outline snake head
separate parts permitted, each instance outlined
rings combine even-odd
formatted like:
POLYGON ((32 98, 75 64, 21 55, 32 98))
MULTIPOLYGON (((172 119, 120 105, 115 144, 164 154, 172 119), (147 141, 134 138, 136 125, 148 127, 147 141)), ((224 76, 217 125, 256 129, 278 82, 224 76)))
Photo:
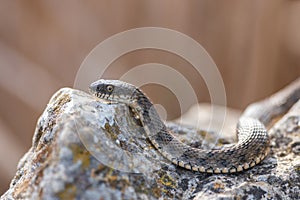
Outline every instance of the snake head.
POLYGON ((118 80, 107 80, 101 79, 99 80, 94 82, 90 85, 89 89, 90 93, 91 93, 101 99, 104 99, 113 102, 131 103, 133 95, 135 93, 137 89, 135 86, 125 82, 118 80))

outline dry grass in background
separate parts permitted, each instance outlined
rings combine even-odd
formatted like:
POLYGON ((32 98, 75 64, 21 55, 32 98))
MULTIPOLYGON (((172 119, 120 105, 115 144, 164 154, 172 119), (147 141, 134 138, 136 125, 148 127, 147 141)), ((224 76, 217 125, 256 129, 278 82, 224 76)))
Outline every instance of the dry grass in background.
MULTIPOLYGON (((54 1, 50 0, 42 1, 24 1, 2 0, 0 7, 0 91, 1 98, 0 111, 0 178, 1 182, 0 193, 5 191, 15 171, 17 161, 31 145, 31 140, 37 119, 51 96, 59 88, 67 86, 72 87, 76 73, 85 56, 99 43, 112 35, 131 28, 151 26, 173 29, 188 35, 204 46, 216 63, 223 77, 226 89, 228 106, 243 109, 249 103, 269 95, 298 77, 300 73, 300 28, 299 24, 300 12, 300 2, 284 0, 264 1, 240 1, 236 0, 224 1, 176 1, 172 0, 160 1, 108 1, 54 1)), ((106 73, 106 77, 116 78, 131 67, 141 64, 151 62, 161 63, 175 68, 188 77, 195 90, 199 91, 198 96, 200 101, 209 101, 207 89, 201 77, 195 76, 191 66, 179 57, 167 52, 152 50, 143 50, 130 53, 120 58, 112 64, 110 70, 106 73)), ((169 120, 179 115, 179 111, 176 107, 176 100, 172 94, 166 95, 157 95, 165 90, 159 86, 145 88, 154 101, 162 103, 167 108, 169 120)))

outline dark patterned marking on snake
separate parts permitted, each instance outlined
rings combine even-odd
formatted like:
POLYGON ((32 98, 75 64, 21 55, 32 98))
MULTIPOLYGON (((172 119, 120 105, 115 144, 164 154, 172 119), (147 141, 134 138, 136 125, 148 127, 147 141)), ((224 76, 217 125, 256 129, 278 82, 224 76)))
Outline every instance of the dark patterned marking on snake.
POLYGON ((274 117, 287 111, 300 97, 300 78, 286 88, 280 91, 268 99, 249 105, 238 121, 237 128, 238 142, 233 145, 219 149, 205 150, 191 147, 179 141, 167 128, 157 113, 150 100, 141 90, 133 85, 117 80, 99 80, 91 84, 90 89, 91 93, 100 98, 108 100, 115 103, 125 103, 130 107, 136 119, 140 120, 150 141, 160 153, 174 164, 189 170, 210 173, 234 173, 249 169, 262 161, 268 153, 269 147, 269 140, 265 125, 269 123, 274 117))

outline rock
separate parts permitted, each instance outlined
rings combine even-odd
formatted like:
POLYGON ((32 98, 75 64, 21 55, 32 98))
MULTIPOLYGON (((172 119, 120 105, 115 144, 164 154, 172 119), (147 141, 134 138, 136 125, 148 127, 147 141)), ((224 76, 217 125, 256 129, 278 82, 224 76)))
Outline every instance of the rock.
MULTIPOLYGON (((52 98, 37 124, 33 139, 32 146, 20 161, 14 178, 11 183, 8 191, 0 199, 122 199, 299 199, 300 181, 300 101, 269 130, 271 141, 271 151, 268 157, 260 164, 249 170, 240 173, 215 175, 190 171, 176 166, 163 158, 147 139, 139 121, 134 118, 128 107, 122 104, 108 104, 81 91, 65 88, 58 91, 52 98)), ((182 141, 196 147, 201 146, 208 133, 204 130, 197 130, 189 126, 180 127, 172 122, 169 126, 182 141)), ((219 143, 225 143, 221 139, 219 143)))

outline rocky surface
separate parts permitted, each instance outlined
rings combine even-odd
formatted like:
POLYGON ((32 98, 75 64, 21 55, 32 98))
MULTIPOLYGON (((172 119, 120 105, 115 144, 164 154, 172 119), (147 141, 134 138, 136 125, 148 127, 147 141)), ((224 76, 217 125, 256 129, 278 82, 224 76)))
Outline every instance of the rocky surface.
MULTIPOLYGON (((17 172, 8 190, 0 199, 109 199, 299 199, 300 181, 300 101, 285 115, 272 126, 269 131, 271 139, 271 151, 269 155, 262 163, 247 171, 234 174, 221 174, 215 175, 189 171, 175 166, 162 157, 155 149, 147 139, 139 122, 132 117, 132 113, 125 105, 108 104, 80 91, 64 88, 57 92, 52 98, 39 120, 34 134, 32 147, 19 162, 17 172)), ((201 146, 203 138, 207 139, 207 132, 188 127, 179 128, 176 124, 170 124, 170 127, 182 141, 197 147, 201 146)), ((218 142, 227 143, 228 138, 220 138, 218 142)), ((214 133, 208 134, 214 136, 214 133)))

